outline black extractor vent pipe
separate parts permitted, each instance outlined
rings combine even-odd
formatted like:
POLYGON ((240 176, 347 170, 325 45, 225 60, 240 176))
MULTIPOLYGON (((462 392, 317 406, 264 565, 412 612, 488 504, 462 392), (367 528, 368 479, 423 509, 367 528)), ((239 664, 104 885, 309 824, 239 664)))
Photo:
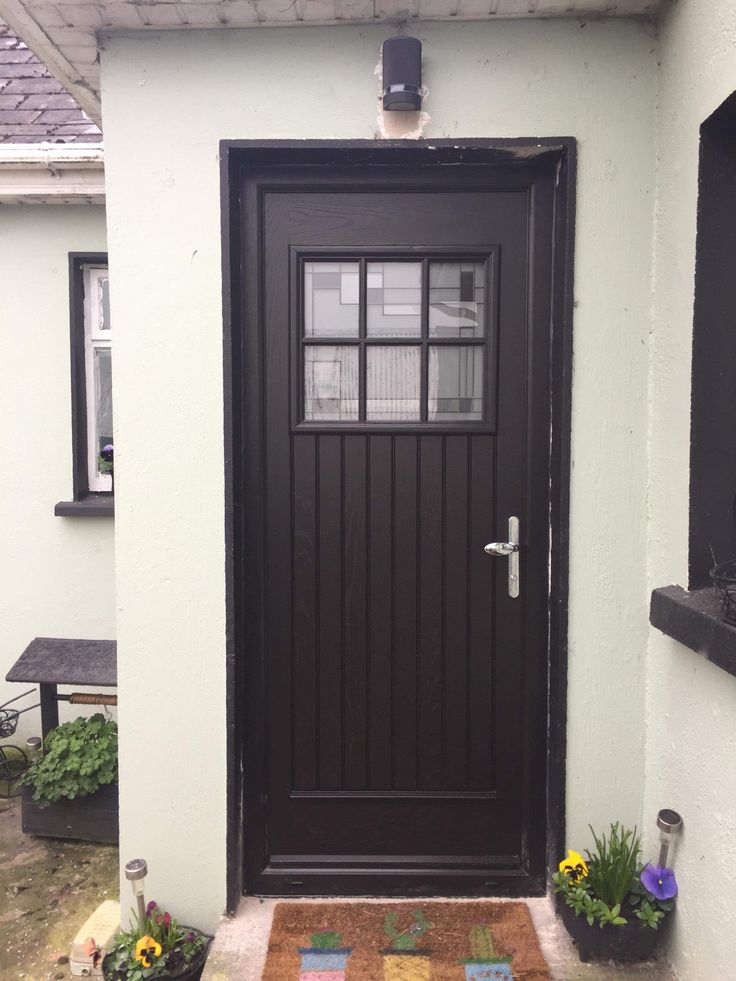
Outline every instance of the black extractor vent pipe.
POLYGON ((383 44, 383 110, 404 111, 417 111, 421 109, 422 101, 422 46, 420 41, 414 37, 398 36, 387 39, 383 44))

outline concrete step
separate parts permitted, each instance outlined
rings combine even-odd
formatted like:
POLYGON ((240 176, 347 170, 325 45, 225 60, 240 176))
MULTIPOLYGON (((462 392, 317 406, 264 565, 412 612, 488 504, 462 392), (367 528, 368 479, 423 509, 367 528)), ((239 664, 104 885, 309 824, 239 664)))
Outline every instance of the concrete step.
MULTIPOLYGON (((260 981, 265 962, 269 935, 274 908, 277 902, 289 902, 289 900, 264 899, 245 897, 241 902, 236 915, 223 921, 218 929, 202 981, 260 981)), ((550 898, 527 900, 542 949, 550 969, 554 981, 639 981, 678 981, 667 963, 663 960, 636 965, 582 964, 564 928, 554 913, 550 898)), ((446 901, 462 903, 463 899, 446 901)), ((323 898, 313 902, 326 902, 323 898)), ((341 898, 338 902, 350 902, 341 898)))

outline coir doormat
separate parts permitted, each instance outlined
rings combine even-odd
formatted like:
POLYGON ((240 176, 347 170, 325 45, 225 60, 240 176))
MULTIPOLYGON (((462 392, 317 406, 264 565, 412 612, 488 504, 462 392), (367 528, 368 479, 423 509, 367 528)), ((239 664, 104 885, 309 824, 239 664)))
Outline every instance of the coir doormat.
POLYGON ((528 908, 524 903, 470 902, 419 902, 391 903, 280 903, 275 908, 263 981, 510 981, 550 981, 550 976, 535 933, 528 908))

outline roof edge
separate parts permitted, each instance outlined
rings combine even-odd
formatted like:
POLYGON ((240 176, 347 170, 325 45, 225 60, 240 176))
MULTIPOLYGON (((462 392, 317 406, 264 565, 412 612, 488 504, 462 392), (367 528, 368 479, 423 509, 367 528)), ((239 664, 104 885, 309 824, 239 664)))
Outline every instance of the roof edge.
POLYGON ((97 144, 43 144, 0 144, 0 206, 19 204, 27 205, 50 204, 105 204, 104 148, 97 144))
POLYGON ((51 170, 56 171, 73 169, 104 171, 104 150, 101 144, 66 143, 6 143, 0 145, 0 169, 4 170, 26 168, 51 170))
POLYGON ((22 0, 0 0, 0 17, 7 23, 57 80, 74 98, 84 111, 101 128, 101 101, 98 93, 94 91, 73 65, 68 61, 26 8, 22 0))

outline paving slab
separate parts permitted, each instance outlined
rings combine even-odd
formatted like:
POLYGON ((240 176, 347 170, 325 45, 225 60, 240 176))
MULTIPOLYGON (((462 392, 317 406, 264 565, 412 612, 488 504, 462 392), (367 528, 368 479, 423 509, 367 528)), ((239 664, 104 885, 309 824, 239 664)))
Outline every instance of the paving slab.
MULTIPOLYGON (((277 902, 288 902, 297 900, 260 899, 256 897, 246 897, 241 902, 236 915, 221 922, 201 981, 260 981, 264 967, 274 907, 277 902)), ((677 981, 676 976, 664 959, 636 965, 582 964, 566 932, 554 913, 550 898, 527 900, 542 949, 555 981, 657 981, 677 981)), ((302 900, 298 902, 330 902, 324 899, 302 900)), ((438 901, 463 903, 463 899, 453 900, 442 899, 438 901)), ((357 899, 351 901, 364 902, 372 900, 357 899)), ((433 900, 422 900, 424 906, 433 900)), ((351 902, 347 898, 334 901, 351 902)))

